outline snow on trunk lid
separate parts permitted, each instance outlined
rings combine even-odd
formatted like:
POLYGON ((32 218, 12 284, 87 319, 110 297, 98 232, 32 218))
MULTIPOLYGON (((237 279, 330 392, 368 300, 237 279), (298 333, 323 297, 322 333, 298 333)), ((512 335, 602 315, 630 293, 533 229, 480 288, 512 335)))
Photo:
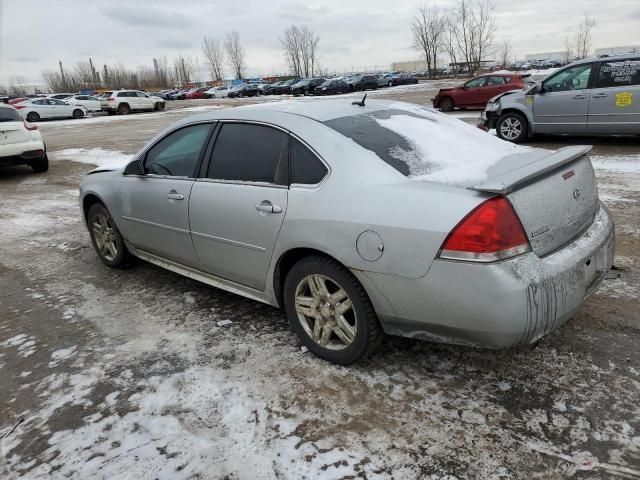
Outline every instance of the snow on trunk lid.
POLYGON ((563 165, 562 168, 549 172, 523 187, 507 195, 520 219, 535 253, 540 256, 548 254, 560 248, 582 233, 591 225, 599 207, 598 190, 593 168, 588 157, 584 155, 571 163, 563 165))

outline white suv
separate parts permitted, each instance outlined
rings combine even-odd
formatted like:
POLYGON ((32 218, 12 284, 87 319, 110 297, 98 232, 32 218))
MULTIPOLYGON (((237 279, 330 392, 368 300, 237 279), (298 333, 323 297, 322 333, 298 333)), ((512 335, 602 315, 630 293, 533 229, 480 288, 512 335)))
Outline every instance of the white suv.
POLYGON ((48 170, 48 159, 46 153, 46 149, 41 135, 36 126, 25 122, 18 111, 11 106, 0 103, 0 166, 4 166, 25 164, 30 166, 34 172, 44 172, 48 170))
POLYGON ((165 101, 158 97, 150 96, 143 92, 135 90, 118 90, 110 93, 112 94, 103 96, 101 100, 101 109, 111 114, 117 113, 120 114, 128 114, 134 111, 149 111, 153 110, 157 111, 164 110, 165 106, 165 101))

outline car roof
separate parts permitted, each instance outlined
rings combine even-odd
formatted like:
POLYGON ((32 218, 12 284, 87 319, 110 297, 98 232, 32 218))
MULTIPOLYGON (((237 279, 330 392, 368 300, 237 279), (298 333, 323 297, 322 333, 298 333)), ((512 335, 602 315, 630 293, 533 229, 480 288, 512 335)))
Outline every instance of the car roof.
POLYGON ((587 63, 591 63, 597 61, 608 61, 613 60, 617 61, 636 60, 640 59, 640 54, 636 53, 629 53, 625 54, 609 55, 595 56, 587 57, 583 59, 575 61, 565 66, 574 65, 578 65, 587 63))

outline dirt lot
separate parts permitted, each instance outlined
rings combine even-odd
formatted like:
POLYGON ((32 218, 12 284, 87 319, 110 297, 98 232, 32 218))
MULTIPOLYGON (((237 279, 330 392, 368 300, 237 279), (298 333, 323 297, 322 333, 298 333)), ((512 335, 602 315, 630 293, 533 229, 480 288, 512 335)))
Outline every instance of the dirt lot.
MULTIPOLYGON (((495 352, 389 337, 373 358, 350 368, 333 366, 303 352, 282 311, 195 282, 142 262, 125 271, 109 270, 101 264, 92 249, 77 206, 77 187, 92 158, 118 158, 135 152, 161 128, 182 117, 215 106, 226 107, 254 101, 212 100, 174 103, 162 113, 41 123, 52 162, 49 173, 36 175, 21 166, 0 171, 0 478, 65 478, 342 479, 595 479, 640 478, 640 187, 640 141, 565 138, 536 141, 537 146, 549 148, 578 143, 595 143, 592 159, 598 176, 601 198, 610 206, 617 223, 616 268, 576 317, 531 350, 495 352), (217 326, 220 320, 232 320, 229 326, 217 326)), ((380 91, 371 95, 428 104, 436 85, 380 91)), ((460 112, 454 115, 471 122, 478 112, 460 112)))

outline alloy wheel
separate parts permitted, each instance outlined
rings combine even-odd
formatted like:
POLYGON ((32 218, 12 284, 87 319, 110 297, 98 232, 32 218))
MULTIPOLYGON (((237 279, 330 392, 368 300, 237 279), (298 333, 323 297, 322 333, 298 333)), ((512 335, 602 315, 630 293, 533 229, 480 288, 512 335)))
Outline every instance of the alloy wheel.
POLYGON ((107 261, 111 262, 115 260, 118 254, 117 237, 116 233, 107 216, 103 213, 99 213, 94 216, 92 227, 95 241, 99 252, 107 261))
POLYGON ((318 274, 312 274, 303 278, 298 285, 295 292, 295 310, 302 327, 312 340, 321 347, 332 350, 343 350, 352 344, 356 336, 357 330, 356 313, 352 302, 344 288, 340 286, 337 282, 326 276, 318 274))
POLYGON ((514 140, 520 137, 521 133, 522 135, 523 127, 522 122, 516 118, 511 117, 505 119, 500 126, 500 132, 502 137, 508 140, 514 140))

